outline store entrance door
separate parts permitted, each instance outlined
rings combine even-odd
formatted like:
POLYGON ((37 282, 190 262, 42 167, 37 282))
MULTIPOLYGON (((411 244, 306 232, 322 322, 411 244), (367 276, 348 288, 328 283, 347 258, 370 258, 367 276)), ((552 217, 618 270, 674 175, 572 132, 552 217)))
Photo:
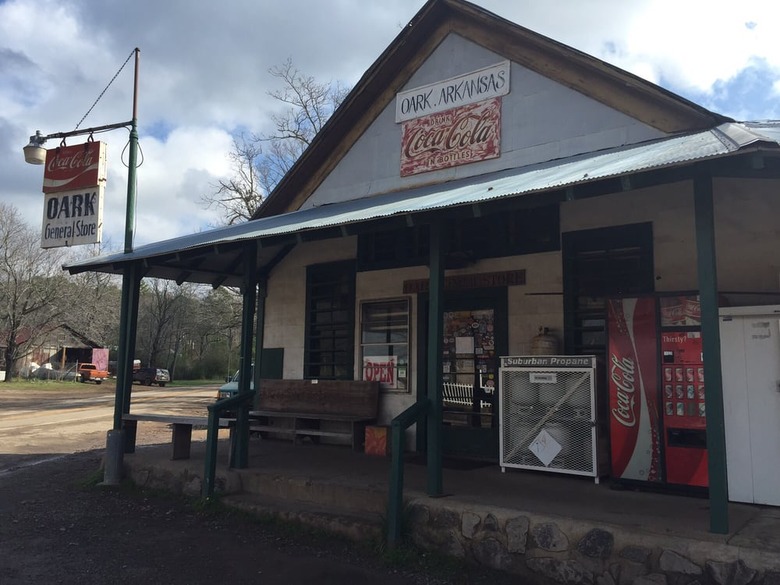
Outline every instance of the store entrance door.
POLYGON ((463 294, 449 293, 445 295, 443 316, 442 395, 442 446, 443 456, 494 461, 499 460, 498 400, 497 396, 499 356, 507 353, 506 289, 488 289, 477 293, 463 294))

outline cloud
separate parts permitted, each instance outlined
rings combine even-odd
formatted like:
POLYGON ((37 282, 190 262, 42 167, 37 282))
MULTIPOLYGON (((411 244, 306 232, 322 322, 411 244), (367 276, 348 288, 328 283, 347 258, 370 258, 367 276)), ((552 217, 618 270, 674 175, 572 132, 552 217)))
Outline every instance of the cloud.
MULTIPOLYGON (((133 60, 120 68, 136 46, 141 48, 138 84, 138 120, 144 163, 138 171, 137 244, 192 233, 218 221, 217 209, 205 209, 199 199, 219 178, 230 174, 227 158, 235 132, 268 130, 269 113, 279 107, 267 93, 279 86, 268 70, 290 58, 300 70, 320 80, 354 84, 423 5, 425 0, 387 0, 379 3, 360 0, 225 0, 219 3, 202 0, 137 0, 130 6, 123 0, 86 3, 75 0, 0 0, 0 195, 3 201, 16 205, 30 225, 41 225, 41 170, 24 164, 20 150, 37 128, 46 134, 73 129, 94 103, 81 128, 129 120, 132 114, 133 60)), ((773 29, 780 20, 780 3, 746 0, 735 3, 722 0, 555 0, 474 0, 481 6, 504 18, 656 82, 708 107, 740 119, 779 117, 776 97, 780 91, 780 58, 773 29)), ((106 238, 115 243, 123 241, 127 172, 120 159, 128 137, 122 130, 100 136, 109 143, 109 174, 104 217, 106 238)))

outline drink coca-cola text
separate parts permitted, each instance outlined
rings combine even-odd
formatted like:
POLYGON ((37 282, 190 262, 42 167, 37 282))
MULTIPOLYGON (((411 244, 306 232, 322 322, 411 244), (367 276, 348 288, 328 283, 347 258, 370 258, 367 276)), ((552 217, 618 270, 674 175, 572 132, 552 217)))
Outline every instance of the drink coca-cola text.
POLYGON ((68 154, 51 157, 46 166, 47 172, 59 171, 67 169, 87 169, 95 163, 93 155, 96 154, 93 150, 84 148, 68 154))
POLYGON ((612 414, 616 421, 622 425, 628 427, 634 427, 636 423, 635 405, 636 401, 635 389, 636 391, 635 363, 633 359, 626 357, 620 358, 612 353, 611 358, 612 364, 610 374, 612 380, 617 391, 615 405, 612 410, 612 414))
POLYGON ((447 116, 439 115, 443 122, 450 124, 428 128, 419 127, 410 135, 404 152, 408 158, 414 158, 426 153, 432 153, 468 147, 480 143, 485 143, 495 137, 495 126, 492 122, 493 118, 492 112, 484 112, 478 116, 466 113, 450 122, 447 116))

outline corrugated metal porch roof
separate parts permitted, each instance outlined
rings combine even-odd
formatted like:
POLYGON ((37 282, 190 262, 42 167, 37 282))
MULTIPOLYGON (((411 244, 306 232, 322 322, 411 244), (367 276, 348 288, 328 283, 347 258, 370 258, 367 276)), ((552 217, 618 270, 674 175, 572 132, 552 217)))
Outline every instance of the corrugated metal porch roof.
POLYGON ((89 270, 118 273, 125 262, 144 259, 148 271, 146 275, 181 280, 181 271, 188 272, 185 280, 193 282, 214 282, 216 274, 222 271, 227 280, 234 280, 241 273, 238 265, 228 270, 228 264, 236 264, 235 258, 224 257, 219 266, 204 264, 203 256, 199 256, 197 262, 170 258, 191 250, 212 248, 227 244, 305 232, 330 227, 489 201, 564 188, 584 183, 668 167, 680 166, 694 162, 728 155, 763 142, 774 149, 780 146, 780 122, 726 123, 707 131, 564 159, 421 188, 322 206, 254 220, 249 222, 144 245, 129 253, 118 253, 81 261, 64 266, 73 273, 89 270))

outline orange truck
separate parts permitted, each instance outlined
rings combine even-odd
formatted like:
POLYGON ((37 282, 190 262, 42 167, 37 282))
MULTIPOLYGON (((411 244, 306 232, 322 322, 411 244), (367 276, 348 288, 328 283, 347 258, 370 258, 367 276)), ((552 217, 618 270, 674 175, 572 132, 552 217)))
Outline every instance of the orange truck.
POLYGON ((90 363, 83 363, 78 366, 78 371, 82 383, 86 383, 88 381, 92 381, 99 385, 110 376, 108 371, 99 369, 96 364, 90 363))

